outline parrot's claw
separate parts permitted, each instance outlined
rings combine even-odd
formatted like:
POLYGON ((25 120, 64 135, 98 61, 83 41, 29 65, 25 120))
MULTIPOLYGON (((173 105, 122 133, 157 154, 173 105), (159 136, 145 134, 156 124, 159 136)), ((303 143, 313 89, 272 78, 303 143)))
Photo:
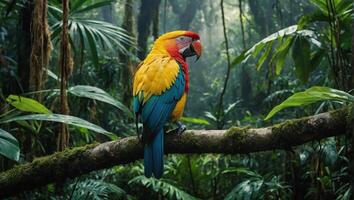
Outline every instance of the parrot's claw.
POLYGON ((178 127, 177 130, 177 134, 180 135, 187 130, 186 124, 185 126, 183 123, 182 123, 178 121, 177 123, 178 127))

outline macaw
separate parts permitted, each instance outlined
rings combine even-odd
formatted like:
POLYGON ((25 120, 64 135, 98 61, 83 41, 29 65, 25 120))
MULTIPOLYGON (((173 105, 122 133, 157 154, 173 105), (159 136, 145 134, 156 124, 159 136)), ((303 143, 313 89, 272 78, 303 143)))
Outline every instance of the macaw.
POLYGON ((178 124, 177 133, 181 134, 186 130, 186 126, 182 124, 179 120, 182 116, 186 101, 188 90, 188 66, 186 60, 187 57, 196 56, 198 61, 202 50, 199 34, 189 31, 173 31, 162 35, 155 41, 151 51, 138 67, 133 80, 133 109, 135 113, 138 135, 139 137, 138 121, 142 121, 143 129, 141 136, 141 140, 144 145, 144 173, 146 177, 151 177, 153 173, 155 178, 159 179, 163 174, 164 136, 164 126, 168 119, 178 124))

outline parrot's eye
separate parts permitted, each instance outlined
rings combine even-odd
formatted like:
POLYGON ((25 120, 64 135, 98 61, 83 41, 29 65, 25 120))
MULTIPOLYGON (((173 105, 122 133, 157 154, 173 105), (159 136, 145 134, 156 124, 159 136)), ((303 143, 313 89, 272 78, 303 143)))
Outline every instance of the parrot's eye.
POLYGON ((192 38, 184 36, 181 36, 177 38, 177 40, 184 43, 184 42, 188 42, 192 40, 192 38))

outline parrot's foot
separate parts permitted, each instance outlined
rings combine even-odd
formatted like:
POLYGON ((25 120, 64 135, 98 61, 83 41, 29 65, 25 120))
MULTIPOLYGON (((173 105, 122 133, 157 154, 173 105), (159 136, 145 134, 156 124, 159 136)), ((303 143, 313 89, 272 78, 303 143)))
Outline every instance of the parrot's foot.
POLYGON ((185 132, 187 128, 186 125, 185 126, 182 122, 178 121, 177 122, 178 128, 176 130, 177 134, 180 135, 184 132, 185 132))

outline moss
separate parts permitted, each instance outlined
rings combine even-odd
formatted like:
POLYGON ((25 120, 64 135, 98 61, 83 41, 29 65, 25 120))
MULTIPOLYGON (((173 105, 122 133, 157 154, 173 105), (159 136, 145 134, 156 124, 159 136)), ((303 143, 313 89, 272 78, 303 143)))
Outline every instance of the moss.
POLYGON ((285 122, 271 126, 272 132, 275 135, 280 135, 286 133, 295 133, 299 131, 299 129, 303 128, 304 127, 304 123, 305 119, 307 122, 308 118, 304 117, 306 118, 294 119, 290 120, 286 120, 285 122))
MULTIPOLYGON (((18 165, 11 169, 7 171, 0 173, 0 177, 5 178, 2 180, 9 180, 9 177, 16 178, 20 178, 23 176, 29 175, 32 173, 37 172, 39 171, 33 171, 33 169, 41 169, 41 172, 45 172, 45 168, 49 168, 53 171, 52 166, 60 164, 60 161, 58 163, 58 160, 60 160, 64 162, 70 162, 70 160, 75 159, 80 155, 88 150, 93 148, 98 145, 98 143, 94 143, 94 144, 87 145, 80 147, 68 148, 61 152, 57 152, 51 155, 46 156, 37 158, 32 161, 32 163, 29 163, 18 165)), ((0 178, 0 182, 2 181, 0 178)))
POLYGON ((143 146, 142 142, 137 138, 133 138, 135 139, 129 139, 125 141, 125 149, 126 147, 128 151, 129 151, 134 148, 138 145, 139 145, 143 146))
POLYGON ((334 119, 340 121, 337 123, 343 122, 343 116, 341 115, 345 115, 346 129, 346 133, 349 135, 354 134, 353 132, 354 112, 354 105, 352 105, 345 108, 331 112, 331 115, 334 119))
POLYGON ((332 119, 336 120, 343 121, 343 117, 346 118, 350 117, 351 113, 351 107, 346 107, 341 109, 340 109, 329 112, 329 113, 332 118, 332 119), (346 116, 343 116, 344 115, 346 116))
POLYGON ((248 137, 249 137, 248 130, 251 128, 249 127, 245 127, 239 128, 241 127, 234 127, 234 126, 232 127, 226 131, 225 135, 229 138, 232 138, 233 141, 237 141, 239 143, 243 143, 244 140, 248 137))
POLYGON ((198 141, 195 137, 195 135, 191 132, 184 132, 186 133, 182 133, 182 138, 181 136, 182 142, 183 143, 185 144, 186 143, 192 142, 194 144, 198 143, 198 141))
POLYGON ((329 112, 330 115, 333 122, 333 124, 338 124, 345 125, 345 130, 346 134, 351 135, 351 134, 353 130, 353 125, 354 117, 353 119, 354 109, 354 105, 350 106, 348 106, 341 109, 336 110, 329 112))
POLYGON ((73 156, 76 157, 86 151, 93 148, 98 145, 98 143, 94 143, 92 144, 86 145, 81 147, 67 148, 63 151, 61 152, 57 152, 51 155, 46 156, 44 157, 36 158, 32 163, 33 166, 45 164, 47 165, 54 164, 58 162, 58 158, 60 160, 66 160, 72 158, 73 156))

